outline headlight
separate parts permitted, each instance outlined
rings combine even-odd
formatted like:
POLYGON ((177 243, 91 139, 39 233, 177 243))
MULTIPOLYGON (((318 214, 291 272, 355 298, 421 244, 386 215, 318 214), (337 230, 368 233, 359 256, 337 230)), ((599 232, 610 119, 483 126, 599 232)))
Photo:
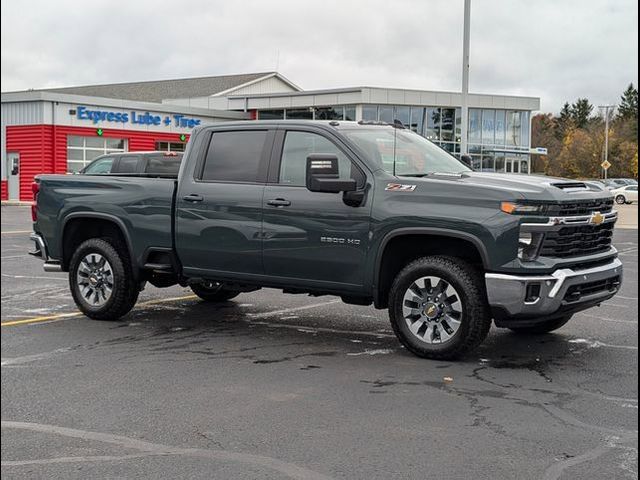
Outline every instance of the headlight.
POLYGON ((545 234, 537 232, 520 232, 518 251, 518 258, 524 261, 531 261, 537 258, 539 253, 540 247, 545 234))
POLYGON ((501 202, 501 211, 509 214, 520 215, 545 215, 547 211, 547 206, 542 204, 535 205, 535 204, 528 205, 526 204, 520 204, 512 202, 501 202))

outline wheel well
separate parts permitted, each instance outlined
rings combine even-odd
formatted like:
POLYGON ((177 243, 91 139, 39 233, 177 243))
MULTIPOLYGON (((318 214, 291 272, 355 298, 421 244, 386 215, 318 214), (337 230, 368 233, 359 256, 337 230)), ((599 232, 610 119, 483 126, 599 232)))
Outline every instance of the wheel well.
POLYGON ((388 304, 388 294, 394 279, 401 269, 415 259, 426 256, 443 255, 462 259, 479 269, 483 269, 483 260, 479 250, 474 243, 468 240, 442 235, 409 234, 392 238, 385 246, 379 266, 377 281, 377 291, 375 297, 375 306, 379 308, 386 308, 388 304))
POLYGON ((93 238, 104 238, 111 239, 117 244, 123 245, 127 248, 127 242, 121 228, 114 222, 106 219, 94 218, 76 218, 68 221, 64 228, 62 244, 62 261, 63 269, 68 269, 71 258, 79 245, 86 240, 93 238))

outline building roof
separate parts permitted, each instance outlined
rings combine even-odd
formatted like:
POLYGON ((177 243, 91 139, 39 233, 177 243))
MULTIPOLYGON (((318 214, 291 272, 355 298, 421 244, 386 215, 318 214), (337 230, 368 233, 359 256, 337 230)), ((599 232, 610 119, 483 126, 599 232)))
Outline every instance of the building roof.
MULTIPOLYGON (((39 91, 76 95, 150 102, 160 102, 165 99, 209 96, 232 90, 249 83, 277 75, 281 80, 291 83, 275 72, 262 72, 242 74, 150 81, 95 85, 43 89, 39 91)), ((299 88, 292 84, 293 88, 299 88)))

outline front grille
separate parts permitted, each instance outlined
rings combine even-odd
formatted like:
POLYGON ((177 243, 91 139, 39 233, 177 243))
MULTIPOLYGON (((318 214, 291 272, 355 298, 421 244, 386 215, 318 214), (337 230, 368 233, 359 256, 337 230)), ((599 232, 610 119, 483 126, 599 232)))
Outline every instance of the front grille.
POLYGON ((616 276, 607 279, 571 286, 565 295, 564 300, 569 303, 579 301, 583 296, 587 296, 603 292, 616 292, 620 286, 621 282, 620 276, 616 276))
POLYGON ((595 212, 608 213, 612 211, 613 207, 613 199, 595 199, 597 200, 578 201, 554 204, 548 207, 548 216, 573 216, 590 215, 595 212))
POLYGON ((597 226, 593 225, 573 226, 569 226, 563 227, 556 231, 547 232, 541 247, 540 255, 546 257, 567 258, 571 257, 584 256, 606 251, 611 247, 614 223, 610 222, 597 226))

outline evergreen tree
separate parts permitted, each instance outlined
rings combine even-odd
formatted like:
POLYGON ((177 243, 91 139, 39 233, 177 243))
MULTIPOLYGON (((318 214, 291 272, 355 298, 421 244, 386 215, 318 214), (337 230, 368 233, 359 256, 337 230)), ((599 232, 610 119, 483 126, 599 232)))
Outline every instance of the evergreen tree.
POLYGON ((590 103, 588 99, 584 98, 579 98, 571 105, 570 110, 571 117, 573 122, 577 128, 585 128, 587 125, 594 107, 590 103))
POLYGON ((556 136, 559 140, 563 139, 568 129, 572 126, 573 122, 570 103, 566 102, 563 106, 557 119, 557 125, 556 136))
POLYGON ((632 82, 624 92, 621 97, 620 105, 618 107, 618 118, 625 119, 625 120, 636 119, 637 121, 638 115, 638 90, 634 86, 632 82))

